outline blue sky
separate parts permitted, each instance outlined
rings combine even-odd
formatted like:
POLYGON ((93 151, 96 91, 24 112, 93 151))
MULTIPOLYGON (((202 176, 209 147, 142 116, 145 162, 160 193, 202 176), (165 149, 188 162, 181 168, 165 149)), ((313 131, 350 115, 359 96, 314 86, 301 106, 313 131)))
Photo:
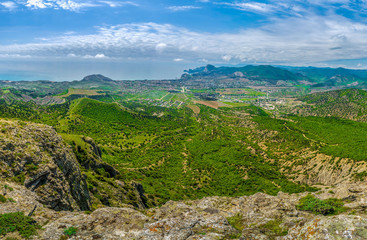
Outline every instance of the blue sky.
POLYGON ((52 80, 69 80, 80 79, 87 74, 100 73, 115 79, 155 79, 179 77, 183 70, 210 63, 215 65, 260 64, 303 66, 318 66, 360 68, 367 68, 367 0, 345 0, 271 0, 267 1, 223 0, 130 0, 0 0, 0 79, 21 80, 47 79, 52 80))

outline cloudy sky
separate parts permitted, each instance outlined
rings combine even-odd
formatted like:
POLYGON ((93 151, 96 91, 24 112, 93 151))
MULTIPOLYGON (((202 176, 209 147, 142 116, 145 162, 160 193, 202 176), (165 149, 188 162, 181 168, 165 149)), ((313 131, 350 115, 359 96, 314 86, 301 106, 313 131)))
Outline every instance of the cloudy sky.
POLYGON ((133 0, 129 1, 105 0, 0 0, 0 79, 19 80, 47 79, 52 80, 69 80, 80 79, 87 74, 100 73, 115 79, 158 79, 179 77, 183 70, 207 64, 226 65, 267 64, 278 65, 347 67, 352 68, 367 68, 367 0, 270 0, 266 1, 226 0, 133 0))

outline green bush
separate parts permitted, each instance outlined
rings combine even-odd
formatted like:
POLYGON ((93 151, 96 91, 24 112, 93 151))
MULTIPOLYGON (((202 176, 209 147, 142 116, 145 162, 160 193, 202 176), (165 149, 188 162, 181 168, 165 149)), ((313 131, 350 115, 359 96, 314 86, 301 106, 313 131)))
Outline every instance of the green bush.
POLYGON ((72 226, 64 230, 64 234, 68 236, 76 235, 77 229, 77 228, 72 226))
POLYGON ((38 234, 37 233, 36 229, 40 229, 40 225, 39 225, 30 217, 24 215, 23 212, 16 212, 12 213, 0 214, 0 235, 6 235, 7 233, 12 232, 18 231, 21 236, 28 239, 30 236, 38 234))
POLYGON ((4 188, 10 190, 8 191, 12 191, 15 190, 11 187, 7 185, 4 185, 4 188))
POLYGON ((5 203, 7 200, 4 196, 0 194, 0 202, 5 203))
POLYGON ((298 206, 297 204, 297 209, 305 211, 309 211, 315 214, 329 215, 336 214, 346 211, 346 209, 342 200, 334 198, 330 198, 325 200, 321 200, 310 194, 308 194, 308 195, 300 199, 298 206))

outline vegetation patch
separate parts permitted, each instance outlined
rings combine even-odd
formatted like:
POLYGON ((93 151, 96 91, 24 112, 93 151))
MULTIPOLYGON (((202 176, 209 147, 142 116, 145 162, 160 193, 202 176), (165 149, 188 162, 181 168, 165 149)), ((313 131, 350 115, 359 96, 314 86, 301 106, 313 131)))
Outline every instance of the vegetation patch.
POLYGON ((308 195, 300 199, 298 205, 297 204, 297 209, 311 212, 314 214, 330 215, 334 215, 339 214, 346 211, 347 209, 348 208, 344 207, 344 203, 342 200, 334 198, 324 199, 326 200, 321 200, 310 194, 308 194, 308 195))
POLYGON ((24 238, 29 238, 32 236, 37 234, 37 229, 41 229, 41 226, 35 222, 32 218, 24 215, 23 212, 13 212, 15 213, 10 213, 0 214, 0 235, 5 235, 10 232, 13 232, 18 231, 20 235, 24 238))
POLYGON ((64 234, 67 236, 71 236, 76 235, 77 231, 77 228, 73 226, 70 227, 64 230, 64 234))
POLYGON ((284 227, 281 226, 282 222, 282 220, 278 219, 274 219, 276 220, 271 220, 266 223, 266 224, 259 226, 259 227, 263 233, 264 232, 266 235, 273 236, 286 236, 288 233, 288 229, 284 227))
POLYGON ((0 202, 5 203, 7 200, 4 196, 0 194, 0 202))
POLYGON ((227 218, 228 223, 234 228, 240 232, 244 229, 243 219, 243 215, 241 214, 237 214, 235 215, 227 218))

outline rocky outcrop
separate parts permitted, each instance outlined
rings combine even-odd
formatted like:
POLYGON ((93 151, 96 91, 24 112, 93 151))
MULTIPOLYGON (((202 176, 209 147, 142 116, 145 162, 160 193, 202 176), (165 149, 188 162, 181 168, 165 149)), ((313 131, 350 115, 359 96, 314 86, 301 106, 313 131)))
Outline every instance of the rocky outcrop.
POLYGON ((149 206, 153 206, 153 203, 148 202, 148 198, 145 196, 143 186, 137 182, 125 182, 123 178, 116 169, 102 160, 102 151, 92 138, 84 136, 72 135, 70 136, 64 135, 64 137, 71 147, 86 176, 92 198, 92 208, 94 209, 105 206, 112 207, 122 207, 127 204, 128 204, 140 209, 144 209, 149 206))
POLYGON ((84 149, 79 146, 75 146, 75 142, 74 145, 75 149, 76 148, 74 152, 76 153, 77 159, 82 166, 83 167, 88 170, 91 169, 93 170, 102 169, 111 177, 115 177, 120 174, 117 170, 110 165, 103 162, 101 158, 102 156, 102 152, 98 145, 95 143, 93 139, 89 137, 84 136, 80 139, 85 142, 84 149))
POLYGON ((90 210, 90 198, 89 193, 85 179, 82 175, 75 157, 71 150, 63 141, 53 128, 48 126, 18 121, 12 121, 0 120, 0 161, 1 177, 11 179, 25 185, 29 189, 37 194, 38 201, 50 208, 57 210, 90 210))
MULTIPOLYGON (((170 201, 160 207, 139 211, 127 206, 119 208, 113 207, 100 208, 90 213, 78 211, 71 212, 65 211, 55 211, 47 208, 37 201, 38 197, 35 193, 24 187, 11 182, 0 182, 0 193, 13 201, 8 201, 0 204, 0 214, 17 211, 28 213, 37 205, 33 218, 43 226, 33 239, 48 240, 68 239, 64 234, 65 229, 76 227, 76 234, 68 238, 81 240, 98 239, 113 240, 128 239, 143 240, 147 239, 158 240, 170 239, 185 240, 204 239, 208 240, 221 239, 239 239, 244 240, 251 239, 276 240, 307 239, 327 239, 331 240, 350 239, 362 240, 367 238, 367 223, 366 208, 367 182, 356 184, 343 184, 331 189, 326 187, 313 195, 321 199, 335 197, 345 199, 345 205, 349 209, 341 215, 329 216, 315 215, 309 212, 301 211, 296 208, 300 198, 308 194, 290 194, 280 193, 276 196, 271 196, 261 193, 237 198, 223 197, 207 197, 199 200, 181 201, 170 201)), ((12 233, 7 236, 20 238, 17 234, 12 233)))
POLYGON ((80 230, 75 239, 172 239, 183 240, 206 239, 285 239, 331 239, 366 239, 367 230, 367 219, 359 205, 367 191, 367 183, 363 183, 358 189, 356 185, 345 184, 334 189, 335 193, 325 188, 314 195, 325 198, 340 194, 347 199, 353 199, 354 206, 348 205, 351 209, 342 215, 330 216, 315 215, 308 212, 297 210, 296 206, 300 198, 308 194, 290 194, 280 193, 276 196, 270 196, 262 193, 238 198, 220 197, 207 197, 199 200, 174 202, 170 201, 161 207, 147 210, 143 214, 138 211, 126 208, 107 208, 99 209, 88 215, 83 214, 79 215, 74 213, 63 217, 45 226, 44 239, 56 239, 63 234, 60 230, 66 227, 75 226, 80 230))

